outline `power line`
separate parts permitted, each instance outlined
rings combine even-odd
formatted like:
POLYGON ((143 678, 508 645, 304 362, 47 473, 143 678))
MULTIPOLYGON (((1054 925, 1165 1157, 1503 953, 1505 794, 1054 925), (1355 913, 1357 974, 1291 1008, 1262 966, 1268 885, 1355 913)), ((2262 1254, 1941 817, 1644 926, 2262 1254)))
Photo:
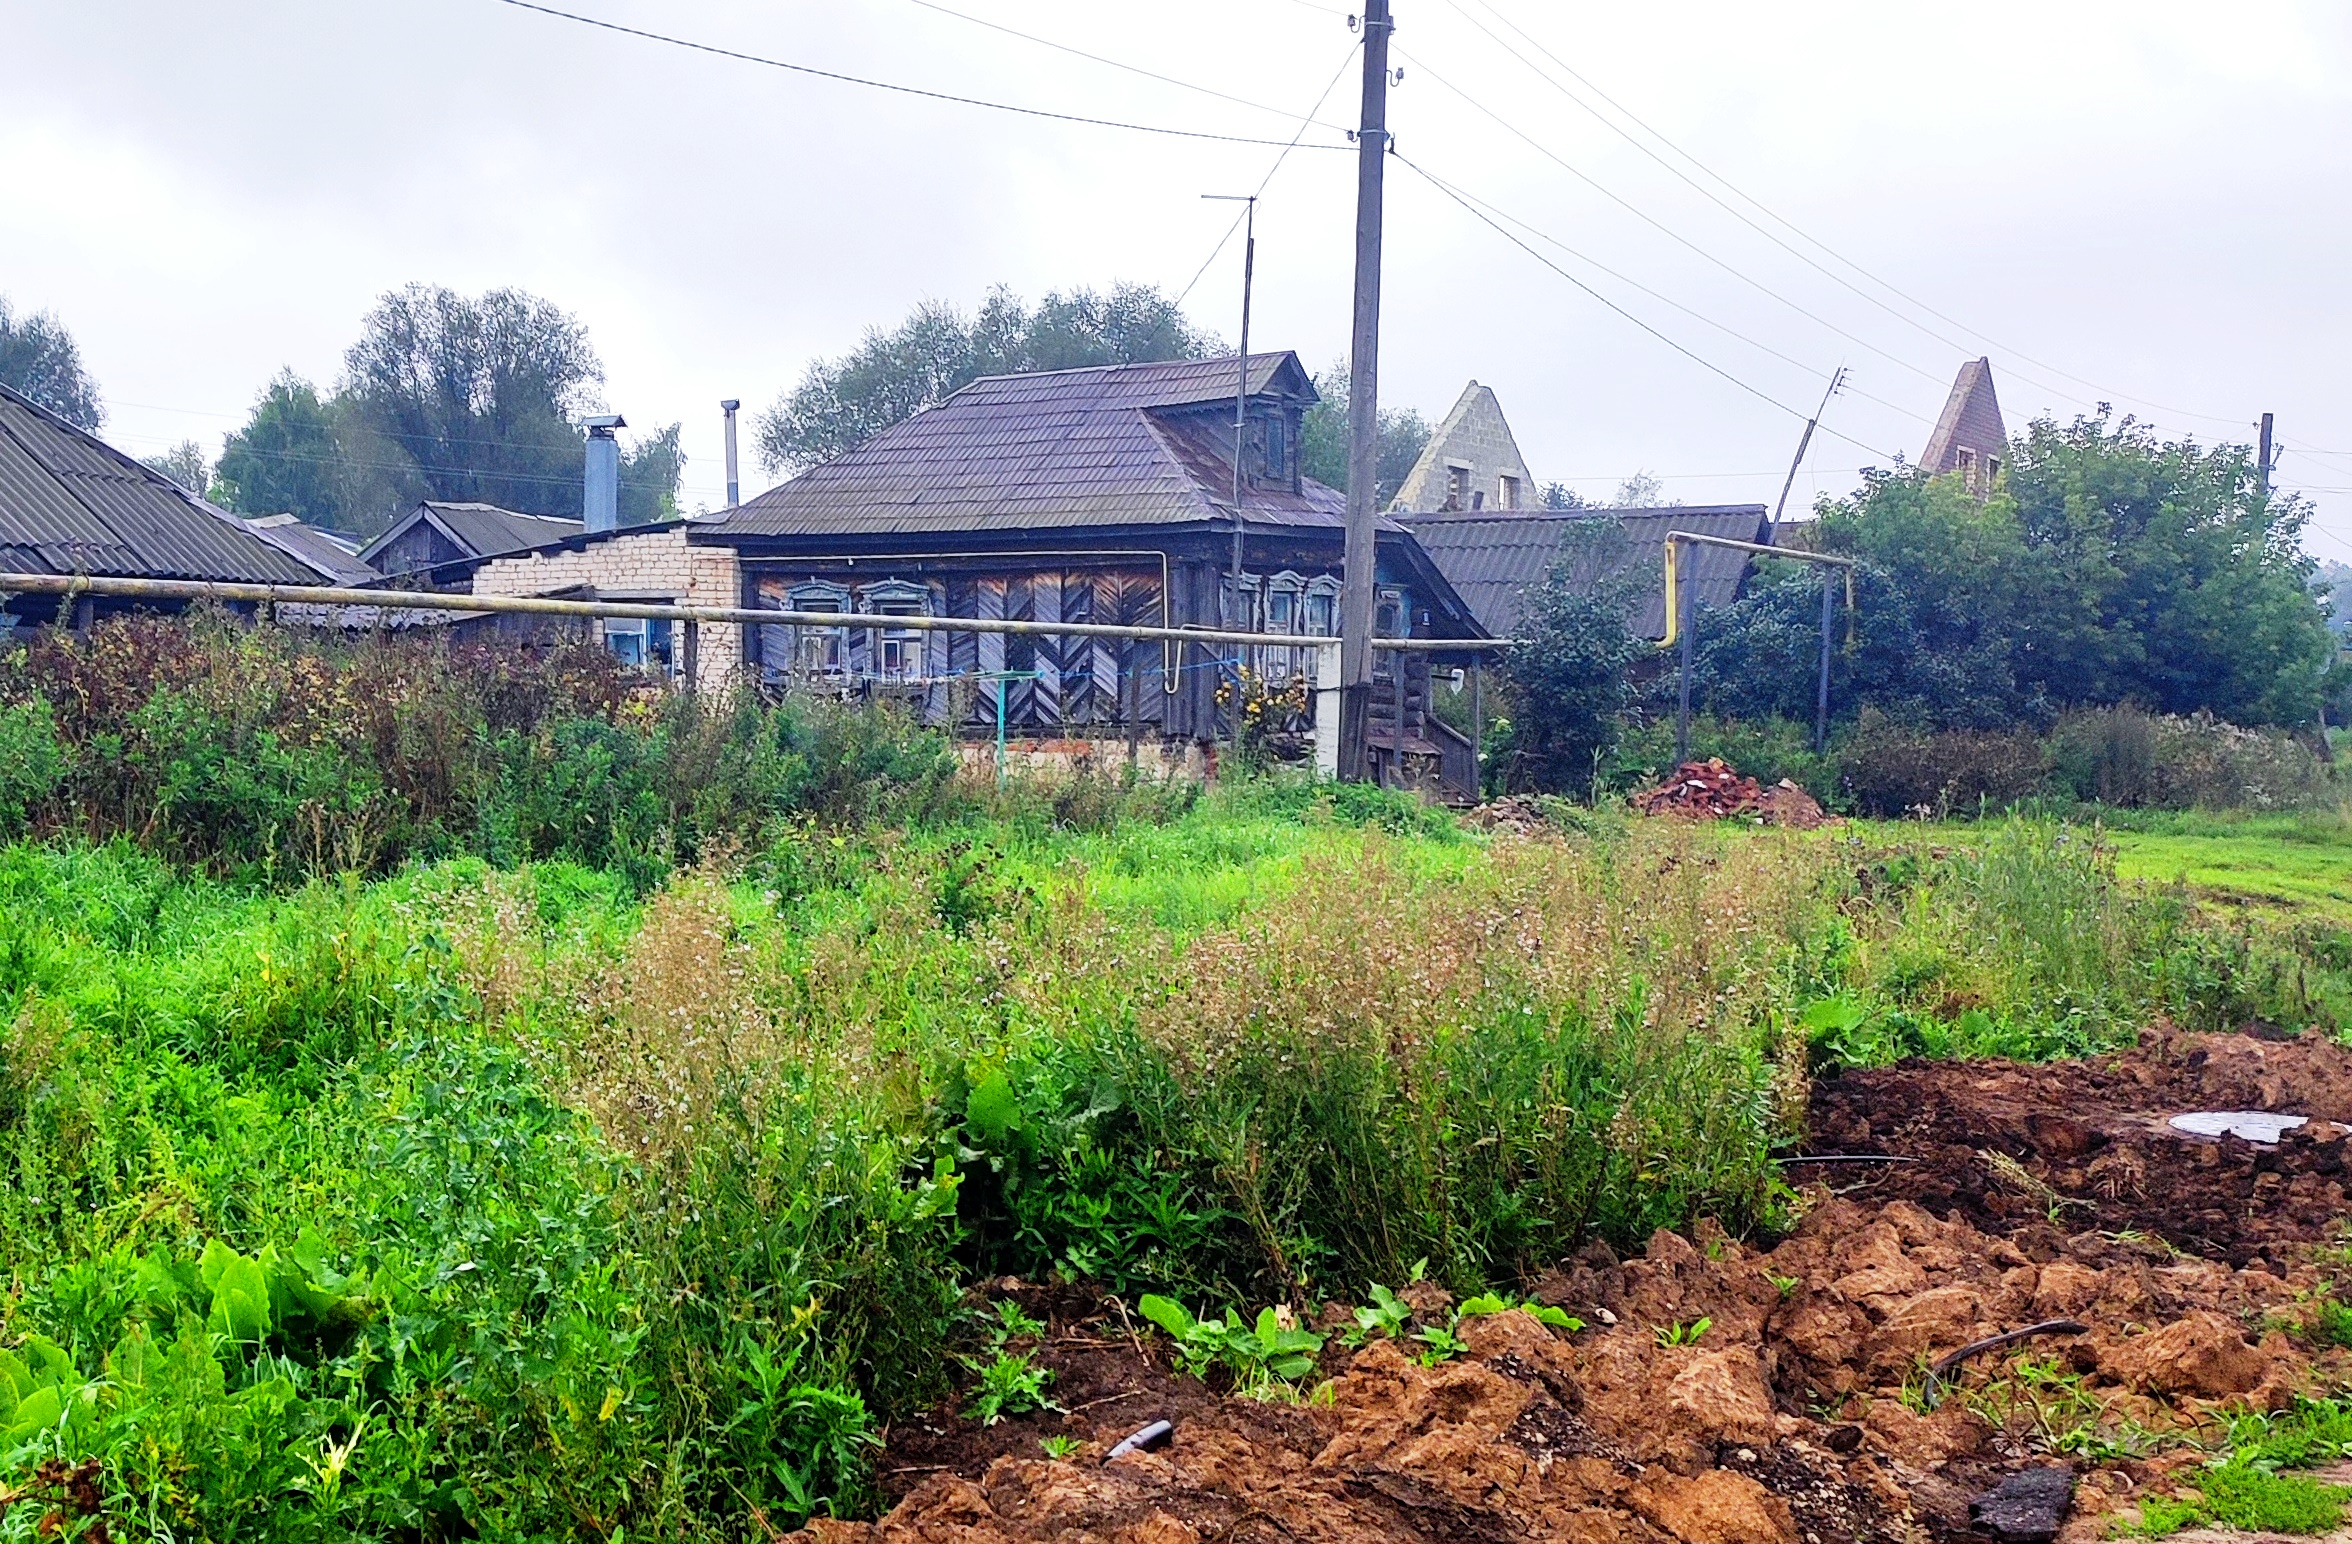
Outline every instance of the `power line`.
MULTIPOLYGON (((1421 174, 1444 187, 1447 192, 1480 208, 1610 277, 1730 337, 1783 362, 1816 375, 1823 373, 1816 364, 1801 360, 1690 307, 1576 249, 1527 222, 1419 167, 1421 174)), ((1846 390, 1915 421, 1933 425, 1934 419, 1851 385, 1846 390)))
MULTIPOLYGON (((1288 110, 1234 95, 1091 52, 939 4, 936 0, 908 0, 914 5, 1081 59, 1258 111, 1289 119, 1296 116, 1288 110)), ((1317 126, 1345 133, 1345 125, 1312 123, 1317 126)))
MULTIPOLYGON (((1283 140, 1184 129, 1101 118, 1004 103, 867 78, 753 54, 599 19, 526 0, 497 0, 503 4, 622 35, 743 62, 894 93, 1040 119, 1188 139, 1225 143, 1282 146, 1283 140)), ((1346 150, 1344 143, 1307 147, 1320 150, 1346 150)))
POLYGON ((1285 161, 1290 150, 1296 146, 1346 71, 1359 45, 1352 42, 1325 87, 1302 121, 1299 133, 1277 156, 1250 199, 1237 215, 1174 302, 1178 308, 1198 285, 1246 219, 1257 198, 1262 196, 1285 161))
POLYGON ((1941 384, 1941 377, 1850 332, 1777 291, 1682 234, 1607 187, 1446 78, 1418 57, 1405 55, 1416 68, 1588 186, 1703 259, 1812 322, 1881 357, 1932 382, 1941 384))
MULTIPOLYGON (((2195 412, 2116 392, 2011 347, 1918 299, 1833 249, 1724 178, 1599 88, 1486 0, 1478 0, 1483 8, 1564 72, 1699 171, 1802 240, 1907 303, 2013 357, 2112 398, 2140 402, 2167 414, 2236 426, 2239 419, 2195 412)), ((1758 233, 1848 290, 1938 342, 1967 351, 1964 346, 1911 319, 1763 229, 1559 83, 1463 9, 1458 0, 1447 0, 1447 4, 1514 58, 1609 129, 1758 233)), ((2018 376, 2083 406, 2093 403, 2011 369, 2018 376)))
MULTIPOLYGON (((1624 319, 1699 366, 1759 400, 1801 421, 1807 416, 1801 409, 1791 407, 1675 340, 1565 270, 1403 154, 1392 150, 1396 159, 1536 261, 1624 319)), ((1893 461, 1894 455, 1824 425, 1822 431, 1877 456, 1893 461)))

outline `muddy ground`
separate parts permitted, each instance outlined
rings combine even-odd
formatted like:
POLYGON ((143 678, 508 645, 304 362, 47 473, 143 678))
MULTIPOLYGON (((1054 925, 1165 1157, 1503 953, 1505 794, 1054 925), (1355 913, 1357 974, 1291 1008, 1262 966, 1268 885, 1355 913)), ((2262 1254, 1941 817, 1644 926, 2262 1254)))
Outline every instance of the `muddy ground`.
POLYGON ((2103 1538, 2150 1491, 2171 1492, 2228 1414, 2342 1386, 2352 1358, 2301 1333, 2327 1269, 2316 1257, 2344 1212, 2339 1153, 2352 1112, 2352 1054, 2331 1045, 2164 1033, 2134 1053, 2089 1065, 1904 1065, 1825 1081, 1813 1098, 1816 1150, 1915 1157, 1919 1163, 1803 1165, 1812 1204, 1793 1235, 1762 1248, 1702 1224, 1621 1262, 1597 1244, 1528 1285, 1532 1295, 1587 1321, 1571 1335, 1517 1312, 1463 1321, 1467 1354, 1425 1367, 1389 1340, 1325 1351, 1328 1394, 1301 1404, 1228 1397, 1168 1370, 1163 1347, 1106 1301, 1000 1283, 1053 1324, 1038 1348, 1062 1410, 981 1427, 947 1410, 892 1431, 882 1469, 894 1508, 879 1524, 813 1524, 825 1544, 1258 1541, 1682 1540, 1684 1544, 1858 1544, 1863 1541, 2050 1537, 2022 1504, 2008 1533, 1972 1522, 1972 1505, 2003 1482, 2057 1496, 2067 1542, 2103 1538), (2273 1150, 2171 1133, 2162 1117, 2191 1108, 2272 1108, 2314 1115, 2313 1128, 2273 1150), (2057 1318, 2083 1325, 1978 1355, 1931 1402, 1922 1369, 1967 1342, 2057 1318), (1168 1445, 1104 1463, 1113 1442, 1157 1418, 1176 1424, 1168 1445), (1039 1446, 1050 1435, 1083 1443, 1058 1461, 1039 1446), (1704 1321, 1694 1344, 1659 1332, 1704 1321))
POLYGON ((2010 1234, 2043 1226, 2144 1232, 2206 1259, 2282 1262, 2347 1215, 2344 1122, 2352 1123, 2352 1054, 2316 1036, 2270 1041, 2250 1035, 2193 1035, 2159 1027, 2133 1052, 2105 1058, 2044 1064, 1912 1062, 1835 1077, 1817 1084, 1811 1099, 1809 1153, 1898 1154, 1910 1163, 1820 1163, 1799 1168, 1853 1197, 1912 1199, 1941 1216, 1956 1212, 1987 1232, 2010 1234), (2282 1110, 2314 1117, 2275 1146, 2189 1139, 2166 1125, 2170 1116, 2190 1110, 2282 1110))

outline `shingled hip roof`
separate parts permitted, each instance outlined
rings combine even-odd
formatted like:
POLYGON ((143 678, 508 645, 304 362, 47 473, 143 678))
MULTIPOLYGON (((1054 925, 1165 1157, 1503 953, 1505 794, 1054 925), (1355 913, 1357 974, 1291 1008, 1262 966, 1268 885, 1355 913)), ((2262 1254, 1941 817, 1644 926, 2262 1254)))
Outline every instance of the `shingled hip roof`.
MULTIPOLYGON (((1242 362, 1237 358, 1129 365, 983 378, 832 461, 822 464, 698 527, 698 540, 764 536, 1016 531, 1125 525, 1192 525, 1232 519, 1232 434, 1194 410, 1233 399, 1242 362)), ((1345 496, 1308 479, 1298 490, 1250 486, 1243 495, 1243 517, 1251 524, 1344 528, 1345 496)), ((1249 356, 1249 395, 1304 405, 1320 400, 1294 353, 1249 356)))
MULTIPOLYGON (((1624 539, 1599 565, 1592 579, 1630 572, 1642 580, 1626 622, 1638 636, 1660 638, 1664 631, 1662 548, 1669 531, 1755 542, 1766 541, 1767 510, 1761 504, 1630 509, 1408 514, 1399 517, 1491 636, 1515 637, 1529 588, 1542 583, 1561 554, 1563 541, 1572 524, 1616 521, 1624 539)), ((1692 590, 1692 602, 1701 612, 1729 605, 1736 597, 1753 558, 1737 550, 1691 544, 1684 578, 1692 590)))
POLYGON ((0 571, 311 585, 326 582, 327 571, 264 539, 241 521, 13 391, 0 386, 0 571))

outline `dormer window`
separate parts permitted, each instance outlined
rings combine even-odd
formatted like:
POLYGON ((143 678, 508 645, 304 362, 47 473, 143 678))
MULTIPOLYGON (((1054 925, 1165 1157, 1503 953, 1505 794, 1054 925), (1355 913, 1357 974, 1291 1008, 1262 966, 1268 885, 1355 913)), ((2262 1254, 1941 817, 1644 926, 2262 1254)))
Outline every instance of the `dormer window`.
POLYGON ((1268 481, 1286 482, 1289 476, 1288 463, 1287 422, 1284 414, 1277 412, 1264 419, 1265 475, 1268 481))

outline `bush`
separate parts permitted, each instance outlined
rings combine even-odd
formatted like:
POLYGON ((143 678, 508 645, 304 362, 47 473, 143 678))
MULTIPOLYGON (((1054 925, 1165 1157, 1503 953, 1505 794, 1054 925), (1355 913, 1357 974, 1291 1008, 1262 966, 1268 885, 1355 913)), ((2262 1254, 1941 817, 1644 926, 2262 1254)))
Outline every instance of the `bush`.
POLYGON ((316 639, 203 614, 182 618, 136 617, 102 623, 86 637, 44 631, 0 691, 0 828, 128 837, 219 873, 290 879, 345 870, 382 871, 414 858, 473 851, 503 863, 559 857, 624 870, 643 888, 676 863, 692 863, 709 844, 756 846, 794 819, 922 818, 946 807, 956 767, 952 746, 899 713, 796 698, 772 705, 753 692, 674 695, 630 675, 601 647, 454 643, 437 638, 316 639))
POLYGON ((2313 749, 2288 733, 2240 728, 2202 713, 2185 717, 2152 715, 2129 706, 2085 711, 2063 717, 2049 739, 2056 783, 2076 799, 2122 808, 2201 809, 2264 809, 2320 807, 2343 799, 2347 787, 2313 749))
POLYGON ((2042 743, 2028 731, 1927 731, 1901 726, 1867 708, 1837 754, 1838 779, 1846 801, 1859 813, 1888 818, 1924 813, 1938 818, 1988 807, 2004 809, 2043 790, 2050 765, 2042 743))
POLYGON ((64 774, 65 754, 57 736, 54 714, 46 701, 38 698, 26 702, 0 703, 0 839, 21 831, 31 811, 43 805, 54 793, 64 774))
POLYGON ((1647 647, 1628 630, 1625 619, 1636 581, 1631 571, 1610 573, 1625 537, 1615 521, 1575 521, 1564 535, 1561 553, 1544 582, 1529 593, 1519 629, 1524 641, 1505 656, 1506 694, 1513 716, 1497 722, 1506 743, 1498 774, 1502 786, 1513 791, 1545 791, 1591 798, 1601 781, 1604 758, 1617 739, 1633 695, 1631 669, 1647 647))

